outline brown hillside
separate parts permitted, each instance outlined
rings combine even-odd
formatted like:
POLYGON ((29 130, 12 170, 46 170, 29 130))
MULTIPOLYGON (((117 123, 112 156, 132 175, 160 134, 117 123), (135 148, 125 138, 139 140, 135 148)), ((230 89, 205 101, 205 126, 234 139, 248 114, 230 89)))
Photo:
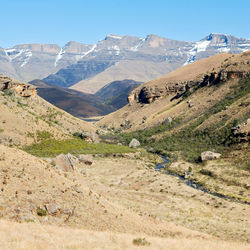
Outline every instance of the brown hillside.
POLYGON ((36 88, 31 85, 19 82, 3 76, 0 76, 0 141, 7 145, 21 145, 33 143, 36 139, 38 131, 46 131, 52 134, 56 139, 64 138, 75 132, 87 131, 93 133, 97 130, 93 125, 76 118, 71 115, 47 102, 36 94, 36 88))
MULTIPOLYGON (((164 77, 143 84, 136 89, 132 91, 128 98, 130 104, 98 121, 98 125, 117 128, 125 128, 122 124, 129 122, 130 125, 125 129, 135 130, 145 128, 162 122, 168 117, 184 119, 188 121, 197 117, 217 102, 222 99, 232 90, 233 86, 237 85, 240 79, 249 74, 250 70, 250 52, 246 52, 239 55, 231 55, 224 53, 210 57, 180 68, 164 77), (192 95, 188 97, 185 101, 181 101, 183 95, 189 90, 197 87, 198 91, 194 91, 192 95), (217 82, 222 82, 226 84, 221 84, 215 89, 210 86, 216 86, 217 82), (191 102, 191 105, 186 101, 191 102)), ((222 111, 228 113, 231 107, 234 111, 229 115, 238 115, 234 108, 230 106, 228 111, 222 111)), ((248 107, 246 106, 240 108, 243 112, 247 111, 248 107)))

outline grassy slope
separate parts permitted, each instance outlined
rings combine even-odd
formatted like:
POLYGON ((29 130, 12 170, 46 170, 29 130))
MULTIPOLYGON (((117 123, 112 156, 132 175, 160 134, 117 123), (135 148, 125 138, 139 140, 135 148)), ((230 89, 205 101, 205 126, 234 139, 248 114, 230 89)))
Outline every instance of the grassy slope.
POLYGON ((95 133, 96 127, 91 124, 76 118, 60 109, 50 104, 38 96, 28 98, 24 98, 12 91, 2 92, 0 90, 0 111, 1 115, 0 120, 0 125, 1 137, 6 138, 12 141, 14 145, 25 145, 37 142, 38 131, 46 131, 53 135, 54 138, 61 139, 69 138, 74 132, 81 132, 85 131, 95 133))

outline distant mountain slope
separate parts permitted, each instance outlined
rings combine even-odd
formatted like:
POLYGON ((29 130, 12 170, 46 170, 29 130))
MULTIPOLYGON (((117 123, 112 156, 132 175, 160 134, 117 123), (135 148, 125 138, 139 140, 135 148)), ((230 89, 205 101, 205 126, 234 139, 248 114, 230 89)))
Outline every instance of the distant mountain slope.
POLYGON ((82 80, 83 79, 90 78, 100 73, 115 63, 110 60, 104 61, 94 60, 90 60, 88 61, 80 61, 76 64, 71 65, 66 68, 61 69, 55 74, 50 75, 47 77, 43 79, 43 81, 49 84, 51 84, 63 87, 69 87, 82 80))
POLYGON ((29 83, 37 87, 38 95, 45 99, 47 101, 56 106, 77 117, 85 117, 94 116, 105 115, 116 110, 112 105, 107 105, 103 104, 103 99, 96 96, 90 94, 86 94, 78 91, 47 84, 40 80, 34 80, 29 83))
POLYGON ((109 35, 104 39, 95 44, 90 45, 74 42, 69 42, 65 46, 61 47, 55 44, 27 44, 17 45, 11 48, 0 48, 0 72, 6 75, 20 80, 27 81, 46 78, 45 82, 66 87, 82 82, 74 88, 85 92, 92 93, 97 91, 108 83, 116 80, 131 79, 139 81, 147 81, 161 76, 181 66, 222 52, 235 53, 240 53, 250 49, 250 39, 239 38, 224 34, 211 34, 197 42, 192 42, 178 41, 157 36, 152 34, 142 38, 131 36, 127 36, 109 35), (104 73, 103 77, 95 78, 99 75, 104 73))
POLYGON ((95 95, 96 96, 102 99, 106 104, 111 105, 117 109, 118 109, 124 106, 128 103, 127 97, 130 93, 131 91, 143 83, 141 82, 137 82, 133 80, 124 80, 122 81, 115 81, 110 83, 98 91, 95 95))
POLYGON ((24 81, 29 81, 34 79, 43 78, 51 74, 56 72, 63 67, 63 68, 75 63, 84 55, 89 51, 92 46, 74 42, 68 42, 65 46, 61 48, 55 44, 25 44, 17 45, 13 47, 5 49, 0 49, 0 72, 8 76, 24 81))
POLYGON ((120 62, 113 65, 102 72, 91 78, 83 80, 69 88, 88 93, 96 93, 99 89, 103 87, 107 84, 114 81, 121 81, 125 79, 132 79, 136 81, 141 81, 146 82, 150 80, 164 75, 166 71, 169 72, 175 69, 178 66, 175 64, 171 64, 166 61, 161 63, 146 61, 134 60, 132 61, 126 60, 120 62))

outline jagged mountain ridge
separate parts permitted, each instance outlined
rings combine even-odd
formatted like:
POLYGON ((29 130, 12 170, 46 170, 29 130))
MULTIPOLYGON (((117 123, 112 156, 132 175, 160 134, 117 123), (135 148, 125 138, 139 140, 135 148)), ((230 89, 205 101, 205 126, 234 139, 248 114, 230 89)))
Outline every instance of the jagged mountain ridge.
POLYGON ((132 36, 126 36, 108 35, 96 44, 85 44, 74 42, 69 42, 65 46, 61 47, 55 44, 28 44, 18 45, 8 49, 0 48, 0 72, 6 75, 20 80, 27 81, 44 78, 47 83, 66 86, 74 85, 82 80, 87 80, 74 88, 93 93, 111 81, 127 79, 131 79, 139 81, 147 81, 161 76, 183 65, 221 52, 240 53, 250 49, 250 40, 223 34, 211 34, 197 42, 192 42, 178 41, 161 37, 154 35, 149 35, 144 38, 140 38, 132 36), (136 72, 132 72, 129 67, 130 75, 125 77, 123 73, 126 69, 124 62, 130 63, 133 70, 133 63, 141 65, 136 67, 136 72), (97 79, 92 78, 103 73, 105 76, 103 82, 97 79), (148 70, 154 64, 154 72, 153 73, 148 70), (92 89, 89 87, 96 82, 96 86, 92 89), (110 80, 110 74, 114 76, 110 80), (119 71, 115 74, 117 68, 119 71), (68 82, 70 78, 74 79, 68 82), (112 68, 111 72, 107 71, 112 68), (88 74, 84 73, 88 70, 88 74))

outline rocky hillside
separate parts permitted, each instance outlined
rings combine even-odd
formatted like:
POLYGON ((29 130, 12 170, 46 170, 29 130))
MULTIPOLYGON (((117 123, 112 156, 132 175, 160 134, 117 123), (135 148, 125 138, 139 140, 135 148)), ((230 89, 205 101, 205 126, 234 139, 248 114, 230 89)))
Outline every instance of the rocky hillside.
POLYGON ((133 138, 139 139, 140 144, 151 152, 166 156, 171 162, 166 162, 165 169, 167 173, 177 174, 182 179, 194 182, 194 187, 199 187, 217 195, 250 204, 249 183, 249 172, 250 168, 249 159, 250 121, 250 51, 238 55, 222 54, 207 58, 183 67, 161 78, 143 84, 129 94, 129 104, 121 109, 101 119, 97 124, 107 130, 108 135, 102 134, 102 140, 111 140, 128 145, 133 138))
MULTIPOLYGON (((135 130, 161 123, 168 117, 185 119, 187 122, 198 116, 222 100, 228 94, 232 91, 234 85, 238 85, 240 80, 248 78, 250 70, 249 59, 250 55, 249 51, 239 55, 232 55, 224 53, 205 59, 180 68, 161 78, 143 84, 131 92, 128 97, 129 105, 101 120, 99 124, 117 128, 121 128, 121 126, 126 120, 130 123, 129 130, 135 130)), ((228 113, 231 106, 227 108, 228 111, 221 111, 228 113)), ((243 107, 239 106, 238 109, 243 109, 243 107)))
POLYGON ((192 42, 178 41, 161 37, 154 35, 149 35, 144 38, 129 36, 107 35, 107 37, 95 44, 90 45, 74 42, 70 42, 61 48, 57 45, 53 44, 28 44, 18 45, 8 49, 0 48, 0 72, 8 76, 24 81, 29 81, 35 79, 43 79, 48 83, 66 87, 73 86, 72 88, 89 93, 94 93, 110 82, 118 80, 131 79, 144 82, 161 76, 181 66, 222 52, 235 53, 240 53, 249 50, 250 46, 250 41, 247 39, 239 38, 223 34, 211 34, 197 42, 192 42))
POLYGON ((23 83, 4 76, 0 76, 0 111, 1 115, 0 130, 0 142, 6 145, 23 145, 33 143, 39 141, 39 137, 47 133, 48 133, 55 138, 66 138, 72 136, 72 133, 82 131, 95 133, 96 129, 94 126, 72 116, 60 109, 59 109, 47 102, 37 95, 37 91, 35 86, 23 83))

